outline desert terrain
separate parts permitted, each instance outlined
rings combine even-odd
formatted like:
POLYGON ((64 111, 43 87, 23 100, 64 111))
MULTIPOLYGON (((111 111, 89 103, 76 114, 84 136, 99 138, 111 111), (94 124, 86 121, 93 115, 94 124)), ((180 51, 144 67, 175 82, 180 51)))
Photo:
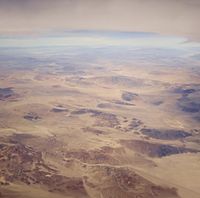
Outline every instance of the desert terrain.
POLYGON ((200 72, 199 68, 200 62, 199 55, 196 49, 131 48, 105 47, 68 47, 27 48, 16 49, 0 48, 0 197, 11 198, 134 198, 200 198, 200 72))

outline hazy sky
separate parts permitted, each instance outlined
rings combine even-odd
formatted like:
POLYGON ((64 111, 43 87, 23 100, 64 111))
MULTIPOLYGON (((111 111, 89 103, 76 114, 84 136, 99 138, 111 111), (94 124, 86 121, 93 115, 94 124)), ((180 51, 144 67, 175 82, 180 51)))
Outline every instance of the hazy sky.
POLYGON ((0 34, 4 35, 29 34, 34 34, 51 31, 62 31, 68 29, 75 30, 79 29, 96 30, 138 31, 143 32, 153 32, 170 35, 184 37, 195 40, 200 40, 200 0, 0 0, 0 34))

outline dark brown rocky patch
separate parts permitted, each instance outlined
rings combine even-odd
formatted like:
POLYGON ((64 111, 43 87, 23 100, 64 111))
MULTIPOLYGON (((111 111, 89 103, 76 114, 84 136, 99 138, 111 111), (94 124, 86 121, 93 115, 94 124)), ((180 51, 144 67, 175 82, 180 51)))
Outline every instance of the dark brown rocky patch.
POLYGON ((8 87, 6 88, 0 88, 0 101, 13 100, 15 100, 16 99, 18 95, 14 92, 12 87, 8 87))
POLYGON ((166 144, 152 143, 151 143, 147 141, 139 140, 120 140, 120 143, 124 146, 139 153, 146 155, 150 157, 163 157, 176 154, 185 153, 189 152, 194 153, 200 152, 200 151, 183 147, 178 147, 166 144))
POLYGON ((70 150, 65 153, 65 157, 68 158, 77 159, 85 163, 94 164, 100 164, 104 163, 113 164, 117 164, 119 163, 118 160, 115 159, 114 154, 122 154, 124 151, 124 149, 120 147, 118 148, 114 148, 106 146, 105 146, 98 149, 90 150, 78 149, 80 150, 70 150))
POLYGON ((149 137, 157 139, 168 140, 173 140, 185 138, 191 136, 192 136, 192 134, 183 130, 179 130, 169 129, 164 130, 144 128, 142 129, 141 130, 142 134, 143 134, 149 137))
POLYGON ((126 101, 130 101, 129 102, 133 100, 138 97, 138 94, 126 91, 124 91, 121 96, 122 99, 126 101))
POLYGON ((97 166, 90 169, 90 176, 85 176, 84 178, 84 182, 87 187, 98 192, 102 197, 107 198, 162 198, 177 198, 179 197, 175 188, 170 188, 157 185, 154 184, 148 180, 141 176, 135 172, 127 168, 119 168, 108 166, 97 166))
POLYGON ((83 131, 87 133, 92 133, 96 135, 101 135, 105 134, 105 131, 99 130, 94 128, 86 127, 87 128, 83 128, 83 131))
POLYGON ((63 105, 59 105, 57 106, 52 108, 51 111, 52 112, 56 113, 63 112, 68 112, 68 109, 62 106, 63 105))
POLYGON ((38 184, 46 186, 50 192, 57 192, 69 195, 74 193, 78 195, 77 197, 83 196, 84 197, 88 197, 83 184, 82 178, 72 177, 68 177, 58 174, 58 171, 52 168, 47 164, 45 162, 42 157, 42 153, 34 150, 33 148, 26 146, 22 144, 17 143, 15 144, 0 144, 0 177, 4 178, 6 183, 17 182, 21 182, 30 185, 38 184))
POLYGON ((24 119, 31 121, 35 121, 43 119, 36 113, 34 112, 31 112, 27 113, 24 117, 24 119))

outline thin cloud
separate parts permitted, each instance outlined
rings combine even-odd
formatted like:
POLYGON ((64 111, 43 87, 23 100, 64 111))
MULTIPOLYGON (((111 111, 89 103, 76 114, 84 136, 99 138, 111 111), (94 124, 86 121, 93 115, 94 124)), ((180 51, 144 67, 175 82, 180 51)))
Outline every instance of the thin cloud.
POLYGON ((0 0, 0 33, 5 35, 10 34, 36 34, 51 31, 62 31, 67 29, 74 30, 86 29, 89 30, 108 30, 125 31, 154 32, 168 35, 172 35, 184 37, 194 40, 200 40, 200 24, 199 20, 200 16, 200 4, 199 0, 119 0, 57 0, 59 1, 51 0, 0 0))

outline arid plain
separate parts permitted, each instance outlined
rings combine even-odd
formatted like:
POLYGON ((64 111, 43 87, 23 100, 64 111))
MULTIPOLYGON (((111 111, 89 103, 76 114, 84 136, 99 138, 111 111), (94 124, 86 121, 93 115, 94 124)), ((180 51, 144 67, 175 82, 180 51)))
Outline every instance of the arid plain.
POLYGON ((199 55, 189 50, 144 49, 100 48, 62 47, 58 48, 22 49, 1 49, 0 66, 0 197, 11 198, 43 198, 160 198, 200 198, 200 90, 199 55))

